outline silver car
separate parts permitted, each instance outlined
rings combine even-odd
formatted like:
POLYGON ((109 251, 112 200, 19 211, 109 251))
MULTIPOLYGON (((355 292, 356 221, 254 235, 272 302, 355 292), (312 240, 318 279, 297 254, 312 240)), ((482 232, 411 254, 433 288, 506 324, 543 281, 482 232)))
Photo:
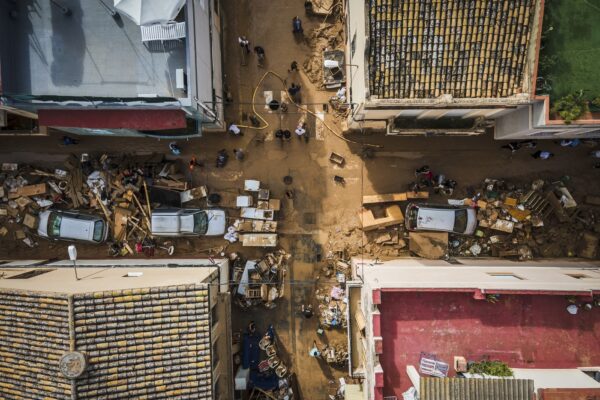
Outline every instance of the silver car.
POLYGON ((151 230, 153 236, 165 236, 169 237, 184 236, 211 236, 224 235, 226 228, 226 214, 224 210, 218 209, 189 209, 166 208, 153 210, 151 218, 151 230))
POLYGON ((467 235, 471 235, 475 232, 477 225, 476 211, 471 207, 431 204, 421 204, 409 203, 406 209, 406 218, 405 223, 408 230, 413 231, 439 231, 467 235))
POLYGON ((104 242, 107 238, 109 230, 106 221, 99 216, 85 213, 75 210, 71 211, 51 210, 40 212, 39 218, 38 233, 39 236, 55 240, 78 241, 98 244, 104 242))

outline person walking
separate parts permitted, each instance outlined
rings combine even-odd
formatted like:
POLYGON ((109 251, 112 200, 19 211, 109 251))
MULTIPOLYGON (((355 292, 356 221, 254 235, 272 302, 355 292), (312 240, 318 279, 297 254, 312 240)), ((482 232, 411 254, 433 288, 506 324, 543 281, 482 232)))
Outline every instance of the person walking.
POLYGON ((501 146, 501 148, 510 150, 513 155, 517 150, 518 150, 521 148, 521 144, 518 142, 510 142, 506 145, 501 146))
POLYGON ((291 132, 288 130, 284 130, 283 132, 283 136, 285 141, 290 141, 291 137, 291 132))
POLYGON ((298 65, 296 61, 292 61, 291 65, 290 66, 290 70, 289 68, 288 73, 295 72, 293 71, 297 72, 299 71, 298 69, 298 65))
POLYGON ((189 168, 190 172, 194 170, 195 167, 197 167, 201 168, 205 165, 201 162, 198 162, 196 157, 194 156, 193 155, 191 159, 189 162, 189 168))
POLYGON ((243 149, 240 148, 238 149, 234 149, 233 152, 235 156, 235 158, 239 161, 243 161, 245 158, 245 151, 244 153, 243 149))
POLYGON ((313 341, 313 347, 309 349, 309 356, 316 358, 321 358, 321 353, 318 348, 316 341, 313 341))
POLYGON ((299 17, 297 16, 295 16, 292 21, 293 31, 291 31, 295 34, 302 34, 303 32, 302 23, 299 17))
POLYGON ((261 67, 264 65, 265 55, 265 49, 260 46, 255 46, 254 48, 254 52, 256 53, 258 61, 258 66, 261 67))
POLYGON ((246 54, 249 54, 250 52, 250 43, 248 39, 244 36, 241 36, 237 38, 241 48, 245 50, 246 54))
POLYGON ((546 151, 541 151, 539 150, 531 154, 532 157, 536 159, 540 159, 545 160, 550 158, 554 156, 554 154, 550 152, 546 151))
POLYGON ((301 124, 296 127, 295 132, 299 140, 301 140, 304 135, 305 135, 306 131, 304 127, 305 127, 305 124, 301 124))
POLYGON ((236 124, 232 123, 229 127, 228 131, 235 136, 243 136, 243 134, 239 128, 236 124))
POLYGON ((288 90, 289 95, 293 97, 297 95, 300 91, 301 90, 301 86, 294 83, 292 83, 288 90))

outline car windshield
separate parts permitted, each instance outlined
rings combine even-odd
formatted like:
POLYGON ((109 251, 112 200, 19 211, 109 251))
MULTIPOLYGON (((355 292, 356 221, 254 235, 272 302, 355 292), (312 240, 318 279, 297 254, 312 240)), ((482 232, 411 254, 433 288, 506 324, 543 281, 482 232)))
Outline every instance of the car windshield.
POLYGON ((202 211, 195 214, 194 215, 194 233, 199 234, 206 234, 208 226, 208 219, 206 213, 202 211))
POLYGON ((93 241, 99 242, 102 240, 104 232, 104 224, 102 221, 98 221, 94 223, 93 241))
POLYGON ((454 228, 453 230, 458 233, 463 233, 466 231, 467 225, 467 210, 461 209, 463 210, 456 210, 455 215, 454 228))
POLYGON ((58 237, 60 234, 60 229, 62 220, 62 216, 59 214, 54 212, 52 213, 51 213, 48 219, 48 236, 53 237, 58 237))
POLYGON ((407 217, 408 215, 409 221, 409 226, 413 227, 413 228, 417 226, 418 207, 415 206, 410 208, 407 217))

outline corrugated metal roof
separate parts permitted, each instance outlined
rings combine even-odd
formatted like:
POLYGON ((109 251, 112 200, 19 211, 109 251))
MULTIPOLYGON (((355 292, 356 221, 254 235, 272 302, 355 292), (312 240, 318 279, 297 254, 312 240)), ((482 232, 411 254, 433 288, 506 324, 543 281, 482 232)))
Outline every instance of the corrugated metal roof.
POLYGON ((534 392, 534 380, 507 379, 459 378, 421 378, 419 396, 420 400, 532 400, 534 392))

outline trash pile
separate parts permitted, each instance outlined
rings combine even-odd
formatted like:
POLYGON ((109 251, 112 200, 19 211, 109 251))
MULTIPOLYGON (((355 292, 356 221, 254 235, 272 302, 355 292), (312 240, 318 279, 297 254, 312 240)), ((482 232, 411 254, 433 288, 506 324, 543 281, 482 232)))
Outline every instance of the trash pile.
POLYGON ((250 398, 264 398, 254 396, 263 395, 270 399, 279 400, 291 400, 295 399, 294 390, 295 376, 287 366, 289 362, 279 348, 279 342, 273 326, 269 326, 263 336, 258 336, 253 322, 251 321, 248 332, 243 333, 242 338, 241 368, 239 368, 235 378, 235 390, 250 390, 250 398))
POLYGON ((345 329, 347 325, 346 311, 347 307, 347 300, 345 290, 339 285, 335 285, 330 287, 324 287, 320 288, 315 291, 315 297, 319 303, 319 325, 324 328, 331 329, 345 329))
POLYGON ((1 165, 0 178, 0 238, 8 235, 10 226, 15 239, 20 240, 29 246, 34 246, 40 221, 39 214, 48 209, 67 211, 81 211, 81 214, 98 216, 104 220, 109 230, 108 238, 109 252, 112 256, 140 253, 152 255, 156 249, 163 249, 170 255, 175 249, 171 246, 159 246, 152 237, 150 230, 151 210, 158 205, 180 207, 182 203, 200 196, 206 196, 206 190, 188 189, 188 184, 176 164, 166 161, 161 154, 116 156, 103 154, 96 158, 85 153, 78 157, 70 156, 61 168, 51 169, 42 169, 27 165, 5 163, 1 165))
POLYGON ((473 236, 468 237, 451 235, 449 239, 449 256, 487 256, 516 258, 523 261, 537 257, 546 258, 569 257, 597 258, 600 229, 600 208, 600 202, 593 202, 598 199, 588 195, 584 204, 578 204, 567 187, 570 178, 565 177, 555 182, 537 180, 528 185, 516 185, 497 179, 486 179, 482 184, 480 189, 472 192, 473 196, 462 200, 447 200, 451 204, 463 204, 477 208, 478 227, 473 236))
POLYGON ((253 307, 261 304, 270 309, 276 307, 275 301, 284 296, 284 288, 285 276, 287 272, 288 261, 292 256, 281 249, 279 249, 274 252, 265 254, 260 260, 246 260, 238 253, 233 253, 229 256, 233 266, 232 271, 232 291, 235 295, 235 300, 238 305, 243 308, 253 307))
POLYGON ((322 355, 326 362, 334 367, 341 368, 346 366, 348 362, 348 352, 347 343, 343 342, 338 343, 334 343, 329 345, 323 350, 322 355))

